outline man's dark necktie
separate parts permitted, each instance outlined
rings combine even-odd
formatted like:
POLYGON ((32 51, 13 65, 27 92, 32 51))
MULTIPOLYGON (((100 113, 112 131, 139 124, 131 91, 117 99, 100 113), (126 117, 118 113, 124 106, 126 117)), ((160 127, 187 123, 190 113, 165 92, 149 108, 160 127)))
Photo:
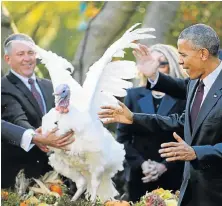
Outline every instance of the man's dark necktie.
POLYGON ((43 114, 45 113, 44 110, 43 100, 42 99, 40 94, 36 88, 35 85, 34 81, 31 77, 29 80, 28 78, 28 82, 31 86, 31 91, 36 100, 37 101, 40 108, 43 114))
POLYGON ((194 126, 194 125, 198 115, 200 108, 203 98, 204 90, 204 85, 203 81, 200 81, 198 86, 197 89, 194 101, 193 102, 193 103, 190 116, 191 116, 191 124, 193 130, 194 126))

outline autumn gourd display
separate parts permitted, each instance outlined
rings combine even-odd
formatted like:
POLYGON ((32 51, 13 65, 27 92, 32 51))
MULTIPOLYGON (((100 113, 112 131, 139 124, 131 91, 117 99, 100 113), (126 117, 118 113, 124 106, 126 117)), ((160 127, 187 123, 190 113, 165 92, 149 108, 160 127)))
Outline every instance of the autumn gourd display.
POLYGON ((146 202, 145 206, 167 206, 163 199, 159 196, 155 194, 150 193, 150 195, 149 193, 146 197, 146 202))
POLYGON ((105 206, 130 206, 130 203, 126 201, 110 201, 112 200, 108 201, 105 203, 105 206))
POLYGON ((3 200, 7 200, 8 198, 8 192, 6 191, 1 191, 1 199, 3 200))
POLYGON ((50 186, 50 191, 58 193, 61 197, 62 195, 62 189, 59 185, 53 184, 50 186))
POLYGON ((28 206, 30 204, 25 201, 24 201, 20 203, 20 206, 28 206))

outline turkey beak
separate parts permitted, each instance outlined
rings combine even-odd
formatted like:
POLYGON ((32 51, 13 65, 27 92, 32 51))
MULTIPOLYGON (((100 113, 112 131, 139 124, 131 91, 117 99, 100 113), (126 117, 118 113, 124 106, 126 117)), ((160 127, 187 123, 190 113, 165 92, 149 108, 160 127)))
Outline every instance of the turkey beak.
POLYGON ((60 94, 53 92, 55 93, 52 93, 53 96, 58 96, 60 94))

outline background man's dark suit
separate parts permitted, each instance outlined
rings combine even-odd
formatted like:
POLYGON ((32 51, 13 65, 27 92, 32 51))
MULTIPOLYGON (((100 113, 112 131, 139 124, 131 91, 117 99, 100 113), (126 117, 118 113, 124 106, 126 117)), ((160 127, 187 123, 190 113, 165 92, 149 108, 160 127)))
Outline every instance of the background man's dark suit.
POLYGON ((165 117, 152 115, 134 114, 134 122, 141 124, 147 128, 154 131, 160 128, 160 127, 165 130, 170 130, 178 128, 184 123, 184 127, 185 141, 194 148, 197 156, 197 160, 185 162, 184 177, 181 189, 181 196, 180 201, 182 206, 220 206, 222 201, 222 128, 222 70, 208 93, 202 105, 192 132, 191 133, 190 118, 190 106, 199 80, 191 80, 187 82, 182 80, 172 80, 168 77, 162 74, 161 85, 159 80, 156 86, 163 92, 166 85, 175 84, 188 85, 187 90, 187 101, 185 114, 180 117, 176 114, 169 117, 165 117))
MULTIPOLYGON (((130 200, 134 201, 138 198, 145 194, 145 191, 150 191, 155 189, 159 187, 163 187, 167 189, 175 190, 180 188, 182 178, 183 164, 182 162, 174 163, 169 163, 165 162, 158 152, 160 148, 161 143, 165 141, 173 141, 173 137, 172 132, 157 132, 153 133, 139 125, 134 125, 118 124, 117 131, 117 139, 120 143, 124 143, 126 151, 126 155, 127 165, 125 169, 125 173, 127 181, 128 181, 130 200), (165 164, 168 169, 168 171, 162 175, 162 177, 157 181, 144 184, 141 179, 144 175, 142 174, 141 163, 149 159, 165 164)), ((129 109, 134 112, 143 113, 155 114, 153 99, 151 91, 146 89, 145 87, 139 87, 128 90, 128 92, 124 102, 129 109)), ((156 114, 164 115, 168 115, 174 113, 178 113, 180 114, 184 111, 186 102, 184 100, 180 100, 173 98, 168 95, 165 95, 162 100, 159 108, 156 114)), ((183 134, 183 128, 181 128, 181 134, 183 134)))
MULTIPOLYGON (((2 88, 1 95, 2 101, 1 105, 2 113, 2 119, 25 128, 38 128, 41 124, 41 119, 43 115, 36 100, 30 91, 20 79, 10 72, 2 78, 2 88)), ((47 155, 43 152, 35 145, 28 153, 21 148, 8 143, 9 142, 2 140, 2 187, 6 187, 14 185, 14 180, 16 175, 20 169, 25 168, 25 174, 29 177, 39 177, 40 174, 44 174, 49 168, 47 155)), ((41 79, 37 78, 37 81, 44 97, 46 105, 47 112, 52 108, 54 104, 53 91, 52 85, 50 81, 45 79, 41 79)), ((14 145, 19 144, 17 141, 14 145)))

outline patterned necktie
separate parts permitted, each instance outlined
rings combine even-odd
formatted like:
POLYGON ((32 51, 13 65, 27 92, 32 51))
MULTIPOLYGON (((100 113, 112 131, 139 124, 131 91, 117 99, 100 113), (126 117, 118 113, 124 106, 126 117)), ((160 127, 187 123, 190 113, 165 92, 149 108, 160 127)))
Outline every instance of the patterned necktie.
POLYGON ((31 91, 36 100, 37 101, 40 108, 42 112, 42 114, 46 113, 44 112, 44 108, 43 101, 40 94, 36 88, 35 85, 34 81, 31 77, 29 80, 28 78, 28 82, 31 86, 31 91))
POLYGON ((191 124, 193 130, 194 126, 194 125, 198 115, 202 101, 203 100, 204 88, 205 85, 204 85, 203 81, 200 81, 198 86, 197 89, 194 101, 193 102, 193 103, 190 116, 191 116, 191 124))

